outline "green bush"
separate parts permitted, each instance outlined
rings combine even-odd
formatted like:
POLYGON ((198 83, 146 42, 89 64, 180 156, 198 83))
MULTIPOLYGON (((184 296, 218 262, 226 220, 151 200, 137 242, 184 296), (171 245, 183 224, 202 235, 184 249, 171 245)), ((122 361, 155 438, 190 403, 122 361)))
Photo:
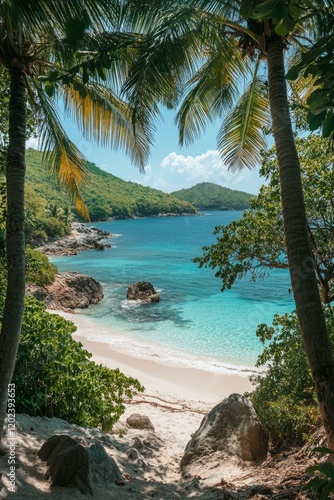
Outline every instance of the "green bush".
POLYGON ((48 313, 44 305, 32 298, 27 297, 23 325, 13 381, 17 387, 16 412, 21 413, 27 413, 34 416, 52 416, 65 419, 72 423, 96 427, 100 426, 104 430, 109 431, 125 410, 123 402, 124 396, 131 397, 135 392, 145 390, 136 379, 124 375, 118 369, 112 370, 97 364, 90 360, 91 354, 83 348, 82 344, 73 340, 71 335, 76 329, 74 324, 57 315, 48 313))
MULTIPOLYGON (((266 374, 252 377, 252 382, 257 385, 255 390, 249 395, 259 415, 260 419, 267 429, 275 445, 288 445, 300 443, 306 440, 311 430, 319 420, 315 389, 307 363, 306 355, 303 347, 299 324, 295 312, 281 316, 275 315, 272 328, 264 324, 258 326, 257 335, 265 347, 257 362, 257 366, 266 366, 266 374)), ((326 318, 329 331, 333 332, 334 320, 326 308, 326 318)))
POLYGON ((48 285, 53 283, 57 272, 57 267, 51 263, 49 261, 46 255, 39 251, 28 247, 26 249, 26 279, 27 283, 33 283, 41 286, 48 285))
POLYGON ((71 230, 70 226, 69 226, 62 221, 54 217, 45 216, 40 218, 39 222, 42 230, 46 233, 49 238, 60 238, 70 234, 71 230))

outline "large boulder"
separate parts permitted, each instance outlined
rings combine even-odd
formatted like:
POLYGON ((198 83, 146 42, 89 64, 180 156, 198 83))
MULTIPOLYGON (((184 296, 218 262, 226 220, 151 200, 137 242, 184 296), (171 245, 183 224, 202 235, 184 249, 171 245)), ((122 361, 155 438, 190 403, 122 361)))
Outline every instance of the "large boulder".
POLYGON ((190 465, 196 463, 208 464, 212 462, 220 463, 227 462, 232 456, 243 461, 249 461, 256 463, 265 459, 268 451, 268 436, 260 421, 250 400, 245 397, 238 394, 232 394, 213 408, 203 419, 200 426, 186 446, 185 452, 181 461, 181 467, 184 473, 184 469, 190 465))
POLYGON ((38 300, 43 301, 49 309, 55 309, 72 310, 78 308, 87 308, 91 304, 95 304, 101 301, 103 297, 102 287, 96 280, 89 276, 75 272, 63 272, 57 274, 54 284, 43 287, 32 285, 27 285, 27 294, 32 295, 38 300))
POLYGON ((141 282, 137 282, 129 285, 127 292, 127 299, 137 301, 144 304, 155 302, 160 302, 160 295, 156 291, 151 283, 143 281, 141 282))
POLYGON ((37 456, 43 461, 47 462, 48 468, 45 478, 50 480, 50 487, 68 487, 77 488, 81 493, 93 495, 93 488, 107 488, 115 484, 120 486, 124 485, 123 477, 121 472, 114 459, 107 454, 103 446, 99 443, 95 443, 88 447, 84 447, 68 435, 54 435, 45 442, 37 453, 37 456))
POLYGON ((46 479, 51 479, 51 487, 67 487, 78 488, 82 494, 88 494, 92 495, 92 488, 90 466, 89 458, 86 450, 83 446, 79 444, 69 436, 59 435, 54 435, 45 442, 37 454, 42 461, 46 461, 48 465, 48 469, 46 475, 46 479))

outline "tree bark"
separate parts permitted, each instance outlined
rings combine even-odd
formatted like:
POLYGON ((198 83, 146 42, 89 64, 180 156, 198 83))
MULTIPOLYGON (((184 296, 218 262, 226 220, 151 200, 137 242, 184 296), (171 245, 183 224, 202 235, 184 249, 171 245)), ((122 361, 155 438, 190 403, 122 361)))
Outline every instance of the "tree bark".
POLYGON ((326 431, 329 447, 334 451, 334 363, 322 305, 320 298, 315 271, 314 261, 310 246, 298 155, 296 150, 289 110, 285 77, 284 58, 284 46, 282 40, 275 35, 268 43, 267 52, 269 97, 272 119, 272 124, 279 168, 283 213, 284 227, 290 274, 297 314, 301 329, 304 346, 315 385, 321 417, 326 431))
POLYGON ((26 111, 26 90, 21 68, 17 66, 10 68, 11 82, 9 110, 9 142, 6 169, 7 198, 6 235, 6 252, 8 276, 8 280, 0 339, 0 433, 2 429, 6 414, 8 389, 14 370, 22 323, 24 307, 25 287, 25 248, 24 225, 24 198, 25 164, 26 111))

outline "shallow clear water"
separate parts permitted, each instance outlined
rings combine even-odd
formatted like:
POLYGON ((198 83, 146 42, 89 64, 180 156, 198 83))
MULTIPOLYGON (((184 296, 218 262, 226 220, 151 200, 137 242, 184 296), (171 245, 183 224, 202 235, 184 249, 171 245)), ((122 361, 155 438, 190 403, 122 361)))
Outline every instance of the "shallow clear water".
POLYGON ((128 332, 132 336, 124 338, 124 342, 131 343, 133 350, 155 349, 171 360, 178 358, 180 362, 214 366, 222 364, 241 366, 253 366, 262 348, 255 334, 258 323, 271 323, 274 314, 288 312, 293 309, 293 302, 288 290, 290 286, 288 272, 275 269, 267 279, 253 283, 247 277, 236 284, 232 291, 220 293, 221 284, 211 269, 200 269, 191 260, 201 253, 201 247, 215 241, 212 231, 216 225, 223 225, 240 217, 242 212, 212 212, 200 217, 174 217, 104 222, 95 225, 118 236, 111 241, 113 247, 102 252, 94 251, 83 252, 75 256, 53 259, 60 270, 75 270, 91 276, 102 283, 105 299, 99 304, 79 313, 96 324, 96 330, 89 333, 90 338, 107 342, 115 340, 109 326, 128 332), (150 281, 161 294, 161 303, 147 305, 137 305, 126 300, 127 285, 136 281, 150 281))

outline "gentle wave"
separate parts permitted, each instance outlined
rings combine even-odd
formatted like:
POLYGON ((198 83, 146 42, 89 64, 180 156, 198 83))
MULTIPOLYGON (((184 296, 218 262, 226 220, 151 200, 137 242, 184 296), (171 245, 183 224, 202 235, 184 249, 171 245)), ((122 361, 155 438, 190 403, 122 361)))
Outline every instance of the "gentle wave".
POLYGON ((154 342, 136 338, 129 333, 120 329, 110 328, 101 325, 79 314, 70 314, 59 311, 56 312, 66 319, 73 322, 77 326, 76 337, 83 337, 90 341, 104 343, 108 344, 111 349, 124 354, 138 358, 151 360, 153 359, 158 363, 171 366, 199 369, 219 375, 236 375, 247 377, 256 374, 265 373, 253 366, 236 365, 225 363, 211 357, 192 354, 179 350, 166 347, 154 342))

